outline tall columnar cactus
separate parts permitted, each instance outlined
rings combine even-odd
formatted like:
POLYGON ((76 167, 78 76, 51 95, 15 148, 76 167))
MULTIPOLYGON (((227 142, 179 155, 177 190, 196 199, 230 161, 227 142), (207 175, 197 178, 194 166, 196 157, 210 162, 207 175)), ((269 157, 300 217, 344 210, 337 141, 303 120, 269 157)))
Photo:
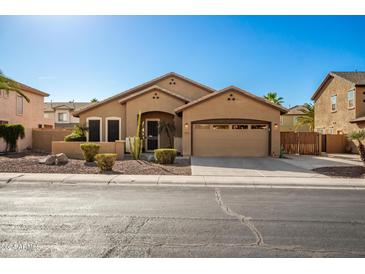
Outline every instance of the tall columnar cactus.
POLYGON ((143 144, 143 139, 141 136, 141 124, 142 126, 141 119, 141 113, 139 110, 138 116, 138 120, 137 127, 136 136, 127 138, 129 139, 130 152, 134 160, 139 160, 142 152, 143 144))

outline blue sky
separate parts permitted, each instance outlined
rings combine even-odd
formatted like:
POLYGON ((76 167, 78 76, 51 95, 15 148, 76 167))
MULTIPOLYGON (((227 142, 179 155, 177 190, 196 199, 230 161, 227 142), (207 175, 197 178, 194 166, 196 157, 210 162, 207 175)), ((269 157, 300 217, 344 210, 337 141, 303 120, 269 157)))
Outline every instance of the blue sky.
POLYGON ((179 73, 216 89, 221 89, 229 85, 235 85, 261 96, 269 91, 274 91, 284 98, 286 106, 307 102, 328 71, 365 71, 365 16, 356 16, 193 16, 30 16, 26 17, 8 16, 0 16, 0 68, 4 73, 12 78, 51 94, 46 100, 61 101, 88 101, 95 97, 100 100, 171 71, 179 73))

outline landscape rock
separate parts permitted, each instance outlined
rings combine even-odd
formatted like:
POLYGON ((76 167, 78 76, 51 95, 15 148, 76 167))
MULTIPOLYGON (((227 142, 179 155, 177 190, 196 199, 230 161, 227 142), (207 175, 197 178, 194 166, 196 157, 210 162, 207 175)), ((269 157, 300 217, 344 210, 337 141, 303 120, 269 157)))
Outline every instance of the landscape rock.
POLYGON ((63 153, 58 153, 60 154, 56 154, 56 164, 59 165, 64 165, 68 163, 68 161, 69 161, 67 156, 63 153))
POLYGON ((38 162, 41 164, 50 165, 54 165, 56 162, 56 156, 54 155, 50 155, 46 156, 46 157, 39 160, 38 162))
POLYGON ((148 155, 147 160, 147 161, 151 162, 155 162, 155 160, 154 155, 150 154, 152 155, 148 155))

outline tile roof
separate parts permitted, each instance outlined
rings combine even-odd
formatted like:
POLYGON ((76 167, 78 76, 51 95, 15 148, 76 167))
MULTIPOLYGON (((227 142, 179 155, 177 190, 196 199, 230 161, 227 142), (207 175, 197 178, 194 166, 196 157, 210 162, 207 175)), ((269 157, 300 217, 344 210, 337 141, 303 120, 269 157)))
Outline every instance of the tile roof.
POLYGON ((332 74, 336 75, 349 81, 355 84, 356 85, 361 85, 365 84, 365 72, 332 72, 332 74))
POLYGON ((93 104, 89 102, 45 102, 44 105, 44 111, 50 111, 48 112, 54 111, 55 108, 65 107, 73 111, 75 111, 83 107, 85 107, 91 104, 93 104))
POLYGON ((365 116, 361 116, 363 117, 359 117, 350 121, 350 123, 365 122, 365 116))
POLYGON ((229 91, 233 90, 243 94, 255 100, 260 102, 271 106, 272 107, 277 109, 283 114, 287 112, 286 108, 280 105, 275 104, 269 101, 262 97, 257 96, 247 91, 246 91, 234 86, 230 86, 228 87, 223 89, 217 92, 209 94, 191 102, 187 104, 181 106, 175 109, 175 112, 179 113, 183 110, 192 106, 200 103, 213 97, 223 93, 229 91))
POLYGON ((304 109, 304 106, 302 105, 296 105, 296 106, 289 108, 288 112, 285 114, 290 115, 303 115, 303 112, 300 110, 304 109))
POLYGON ((120 100, 119 99, 119 103, 123 103, 137 97, 146 93, 153 90, 157 90, 169 95, 177 98, 181 100, 186 102, 190 102, 191 100, 173 92, 165 89, 156 85, 154 85, 150 87, 141 91, 132 94, 132 95, 125 97, 120 100))
POLYGON ((136 86, 132 88, 105 99, 91 106, 87 106, 75 112, 74 115, 77 117, 81 113, 85 111, 106 103, 116 99, 121 99, 125 96, 128 96, 134 93, 134 92, 138 92, 140 89, 145 88, 151 85, 153 85, 159 81, 168 77, 174 77, 182 79, 193 84, 194 85, 198 86, 211 93, 217 91, 205 85, 190 79, 177 73, 173 72, 169 72, 169 73, 163 75, 146 82, 136 86))
POLYGON ((354 71, 356 72, 329 72, 326 77, 321 83, 320 85, 314 93, 311 98, 313 100, 317 99, 316 98, 320 93, 323 87, 324 87, 328 80, 333 78, 336 76, 346 80, 352 83, 356 86, 357 85, 365 85, 365 72, 360 72, 354 71))

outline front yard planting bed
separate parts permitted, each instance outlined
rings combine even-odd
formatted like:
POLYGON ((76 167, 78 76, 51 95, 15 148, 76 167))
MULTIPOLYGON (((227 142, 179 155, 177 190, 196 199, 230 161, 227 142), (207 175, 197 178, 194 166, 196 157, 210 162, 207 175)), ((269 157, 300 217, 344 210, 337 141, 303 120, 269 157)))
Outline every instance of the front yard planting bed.
POLYGON ((316 168, 312 170, 314 171, 321 174, 333 177, 348 178, 365 178, 365 167, 361 166, 338 166, 334 167, 326 167, 316 168))
MULTIPOLYGON (((54 165, 50 166, 38 163, 38 160, 46 156, 45 155, 30 153, 18 153, 12 155, 0 156, 0 172, 23 173, 59 173, 82 174, 98 174, 99 172, 98 168, 95 163, 87 163, 83 160, 68 159, 70 160, 66 165, 58 166, 54 165)), ((116 161, 114 168, 112 173, 116 174, 139 175, 191 175, 190 160, 188 159, 177 158, 174 164, 170 165, 163 165, 141 160, 128 160, 116 161)))

